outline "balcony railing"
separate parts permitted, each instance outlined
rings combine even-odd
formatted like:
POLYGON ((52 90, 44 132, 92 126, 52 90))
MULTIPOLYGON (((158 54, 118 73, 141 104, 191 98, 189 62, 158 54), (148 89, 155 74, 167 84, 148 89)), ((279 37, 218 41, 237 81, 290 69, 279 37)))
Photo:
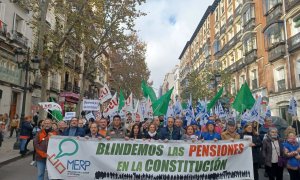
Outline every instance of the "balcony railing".
POLYGON ((73 87, 73 92, 79 94, 80 92, 80 87, 76 85, 73 87))
POLYGON ((257 51, 258 50, 255 49, 251 50, 247 55, 246 53, 245 58, 244 61, 245 59, 245 64, 248 65, 255 61, 257 58, 257 51))
POLYGON ((59 85, 57 81, 53 80, 51 80, 50 83, 50 90, 55 92, 59 92, 59 85))
POLYGON ((66 84, 65 82, 64 90, 70 92, 72 91, 72 83, 71 82, 67 82, 66 84))
POLYGON ((243 4, 245 4, 249 2, 253 2, 253 0, 243 0, 243 4))
POLYGON ((293 52, 294 51, 300 47, 300 33, 297 34, 288 39, 287 44, 288 42, 288 50, 289 52, 293 52))
POLYGON ((282 92, 282 91, 286 90, 286 88, 285 79, 284 79, 277 81, 278 92, 282 92))
POLYGON ((0 36, 4 36, 5 38, 7 31, 7 24, 6 24, 2 21, 0 19, 0 36))
POLYGON ((28 38, 27 38, 22 34, 21 33, 14 30, 12 33, 12 40, 16 43, 21 46, 28 47, 28 38))
POLYGON ((235 72, 241 69, 245 66, 244 61, 244 59, 242 58, 240 59, 229 66, 225 69, 227 71, 231 73, 235 72))
POLYGON ((252 88, 253 90, 258 88, 258 83, 257 79, 253 79, 251 83, 252 83, 252 88))
POLYGON ((282 58, 285 54, 285 45, 283 44, 278 45, 276 48, 271 49, 268 53, 269 57, 269 62, 272 62, 280 58, 282 58))
POLYGON ((268 13, 266 18, 267 20, 267 26, 273 23, 279 19, 281 18, 279 17, 281 17, 283 13, 282 8, 282 4, 277 4, 279 5, 276 5, 275 9, 274 9, 268 13))
POLYGON ((299 2, 300 4, 300 0, 285 0, 285 8, 286 12, 287 12, 294 7, 295 7, 295 4, 296 6, 299 2))

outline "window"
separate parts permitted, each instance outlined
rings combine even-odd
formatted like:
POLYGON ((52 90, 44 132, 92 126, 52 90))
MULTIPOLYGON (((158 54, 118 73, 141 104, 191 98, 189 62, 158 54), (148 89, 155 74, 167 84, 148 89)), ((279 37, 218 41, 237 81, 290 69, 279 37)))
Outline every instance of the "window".
POLYGON ((214 53, 216 53, 220 51, 220 41, 219 40, 215 40, 213 45, 214 47, 214 53))
POLYGON ((242 58, 243 54, 243 52, 242 47, 241 47, 237 49, 237 60, 240 60, 242 58))
POLYGON ((256 42, 256 36, 252 35, 249 36, 245 38, 244 38, 243 42, 244 50, 244 55, 246 55, 250 53, 251 52, 253 51, 251 50, 257 49, 256 42))
POLYGON ((228 0, 228 4, 229 6, 232 2, 232 0, 228 0))
POLYGON ((274 23, 267 28, 264 33, 266 46, 268 50, 271 49, 280 43, 284 43, 284 30, 283 23, 274 23))
POLYGON ((230 65, 234 63, 235 61, 235 59, 233 54, 232 52, 229 56, 229 63, 230 65))
POLYGON ((234 34, 232 27, 228 32, 228 41, 229 41, 233 38, 234 34))
POLYGON ((222 62, 222 69, 225 69, 227 67, 227 63, 225 58, 222 62))
POLYGON ((243 3, 241 1, 243 0, 236 0, 235 2, 235 6, 236 8, 243 3))
POLYGON ((277 91, 280 92, 286 90, 285 77, 285 72, 284 67, 279 67, 281 68, 276 69, 276 75, 277 87, 277 91))
POLYGON ((300 27, 297 28, 296 25, 297 19, 299 19, 299 15, 295 17, 292 21, 292 23, 290 27, 291 29, 291 36, 293 36, 299 33, 300 33, 300 27))
POLYGON ((219 11, 217 7, 215 11, 215 16, 216 22, 219 21, 219 11))
POLYGON ((241 21, 240 21, 236 23, 236 31, 237 33, 241 31, 241 21))
POLYGON ((21 16, 15 15, 15 22, 14 31, 17 31, 19 33, 24 33, 24 29, 23 29, 25 25, 25 21, 20 17, 21 16))
POLYGON ((264 7, 264 12, 265 16, 267 14, 272 10, 273 10, 274 7, 280 4, 282 4, 282 0, 264 0, 263 7, 264 5, 263 9, 264 7))
POLYGON ((247 9, 245 13, 243 15, 243 25, 246 26, 251 19, 255 18, 255 15, 254 8, 253 4, 249 4, 248 5, 249 7, 245 9, 247 9))
POLYGON ((239 79, 239 84, 240 88, 245 81, 246 80, 245 75, 241 75, 239 79))
POLYGON ((250 74, 251 80, 251 85, 252 89, 257 89, 258 87, 257 72, 256 68, 255 70, 254 68, 251 72, 251 76, 250 74))
POLYGON ((227 18, 228 16, 228 18, 233 15, 233 8, 231 6, 228 10, 227 14, 228 12, 227 18))

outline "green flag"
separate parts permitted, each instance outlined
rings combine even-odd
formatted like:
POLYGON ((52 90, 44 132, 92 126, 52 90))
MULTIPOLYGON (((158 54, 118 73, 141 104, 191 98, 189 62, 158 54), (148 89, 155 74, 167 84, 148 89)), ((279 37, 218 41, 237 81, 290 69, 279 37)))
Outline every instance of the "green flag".
POLYGON ((120 89, 119 102, 118 100, 119 104, 119 105, 118 109, 119 111, 123 108, 125 104, 125 100, 124 95, 122 89, 120 89))
POLYGON ((145 81, 143 79, 142 84, 143 85, 141 85, 144 97, 146 97, 146 99, 149 95, 150 100, 153 102, 157 100, 156 94, 155 93, 152 87, 149 87, 145 81))
POLYGON ((53 110, 51 113, 52 117, 52 119, 54 119, 58 121, 62 121, 63 120, 63 116, 61 111, 57 110, 53 110))
POLYGON ((183 102, 181 103, 182 109, 187 109, 187 103, 186 102, 183 102))
POLYGON ((223 92, 223 88, 224 90, 223 86, 212 99, 207 105, 207 111, 208 111, 215 105, 217 101, 221 96, 223 92))
POLYGON ((247 83, 245 82, 241 87, 235 98, 234 103, 233 101, 232 107, 236 110, 241 113, 246 109, 251 109, 255 103, 255 100, 253 96, 247 83))
POLYGON ((153 102, 152 106, 153 110, 153 114, 154 116, 165 115, 167 112, 170 99, 171 100, 170 98, 173 91, 174 87, 168 91, 157 100, 153 102))

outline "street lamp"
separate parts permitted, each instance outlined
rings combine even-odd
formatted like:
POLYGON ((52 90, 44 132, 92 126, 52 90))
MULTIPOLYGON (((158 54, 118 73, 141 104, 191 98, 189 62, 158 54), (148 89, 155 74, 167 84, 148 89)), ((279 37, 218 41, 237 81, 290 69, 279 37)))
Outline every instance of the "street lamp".
MULTIPOLYGON (((20 128, 22 128, 22 124, 24 120, 25 116, 26 97, 28 88, 28 75, 29 71, 34 71, 38 70, 39 63, 40 61, 38 57, 36 55, 31 61, 34 67, 31 67, 30 58, 30 48, 27 49, 27 53, 21 48, 17 48, 14 50, 15 56, 16 54, 16 59, 18 66, 19 69, 25 70, 25 78, 23 90, 23 98, 21 114, 20 120, 20 124, 21 124, 20 128), (22 57, 23 58, 19 58, 19 56, 24 56, 27 55, 26 59, 22 57)), ((19 149, 19 133, 17 139, 17 140, 15 143, 13 148, 15 149, 19 149)))

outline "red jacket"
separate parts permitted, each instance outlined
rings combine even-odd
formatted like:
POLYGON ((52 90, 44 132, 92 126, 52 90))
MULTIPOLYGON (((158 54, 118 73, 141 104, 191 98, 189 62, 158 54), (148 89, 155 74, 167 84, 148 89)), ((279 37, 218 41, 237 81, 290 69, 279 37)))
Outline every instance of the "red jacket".
POLYGON ((49 134, 56 135, 57 135, 57 133, 56 131, 52 131, 47 134, 45 130, 43 129, 40 131, 39 131, 34 140, 34 147, 36 151, 36 160, 43 160, 47 158, 47 152, 48 144, 50 136, 49 134))

